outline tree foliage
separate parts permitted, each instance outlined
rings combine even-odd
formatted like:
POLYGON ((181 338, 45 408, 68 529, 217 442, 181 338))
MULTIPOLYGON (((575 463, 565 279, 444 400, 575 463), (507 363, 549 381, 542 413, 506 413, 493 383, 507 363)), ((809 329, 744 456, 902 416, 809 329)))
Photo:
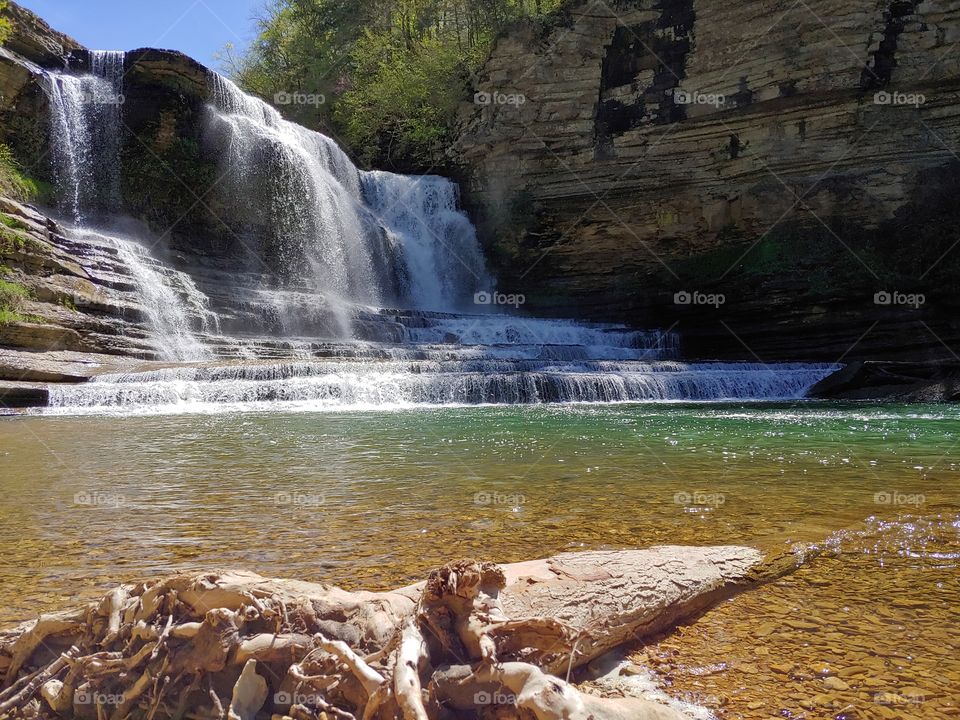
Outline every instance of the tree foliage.
POLYGON ((9 37, 12 31, 12 24, 9 18, 4 16, 9 6, 8 0, 0 0, 0 45, 3 45, 9 37))
POLYGON ((508 24, 523 18, 547 18, 564 0, 270 0, 258 20, 258 35, 247 53, 238 54, 229 46, 219 56, 225 69, 246 89, 270 101, 283 95, 298 94, 324 98, 324 102, 292 104, 282 108, 290 118, 332 134, 363 163, 389 167, 424 169, 442 160, 443 149, 450 140, 458 105, 469 96, 471 76, 485 59, 494 40, 508 24))

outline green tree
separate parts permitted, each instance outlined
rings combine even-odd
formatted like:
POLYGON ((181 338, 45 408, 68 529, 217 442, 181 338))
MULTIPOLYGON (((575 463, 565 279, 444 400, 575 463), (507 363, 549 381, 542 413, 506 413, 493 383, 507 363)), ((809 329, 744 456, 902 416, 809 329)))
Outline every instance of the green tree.
POLYGON ((6 16, 6 12, 9 8, 9 4, 8 0, 0 0, 0 45, 4 44, 10 36, 12 32, 12 24, 9 17, 6 16))
POLYGON ((443 160, 443 151, 452 134, 459 103, 470 97, 470 80, 488 54, 495 39, 511 23, 530 17, 545 17, 556 10, 564 0, 271 0, 259 19, 258 35, 248 52, 240 56, 228 47, 220 57, 225 70, 249 91, 271 101, 280 92, 324 95, 326 103, 313 106, 289 106, 282 109, 290 118, 334 135, 364 164, 407 169, 425 169, 443 160))

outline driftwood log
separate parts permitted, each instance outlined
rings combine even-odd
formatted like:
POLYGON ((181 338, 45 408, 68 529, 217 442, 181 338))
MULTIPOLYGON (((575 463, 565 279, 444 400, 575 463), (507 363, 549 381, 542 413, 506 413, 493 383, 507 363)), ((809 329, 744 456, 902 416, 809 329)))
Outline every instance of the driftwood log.
POLYGON ((432 572, 424 583, 387 593, 351 592, 329 586, 235 572, 173 577, 117 587, 100 601, 79 610, 50 614, 0 634, 0 717, 71 718, 98 720, 190 718, 244 720, 277 717, 299 720, 443 720, 453 718, 544 720, 679 720, 685 716, 667 705, 636 698, 603 698, 580 691, 570 681, 577 669, 618 646, 661 631, 744 587, 763 580, 759 552, 745 547, 660 547, 643 550, 564 554, 545 560, 502 566, 470 560, 454 561, 432 572))

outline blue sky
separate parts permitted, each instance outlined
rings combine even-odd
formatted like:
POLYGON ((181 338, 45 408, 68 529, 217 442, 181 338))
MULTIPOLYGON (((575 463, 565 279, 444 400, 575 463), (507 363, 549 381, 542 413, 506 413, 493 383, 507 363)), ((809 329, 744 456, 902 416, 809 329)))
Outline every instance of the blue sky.
POLYGON ((180 50, 206 65, 215 67, 214 54, 229 41, 239 48, 248 44, 254 33, 253 17, 264 4, 264 0, 14 0, 38 14, 54 28, 71 36, 86 46, 95 49, 130 50, 142 47, 155 47, 180 50))

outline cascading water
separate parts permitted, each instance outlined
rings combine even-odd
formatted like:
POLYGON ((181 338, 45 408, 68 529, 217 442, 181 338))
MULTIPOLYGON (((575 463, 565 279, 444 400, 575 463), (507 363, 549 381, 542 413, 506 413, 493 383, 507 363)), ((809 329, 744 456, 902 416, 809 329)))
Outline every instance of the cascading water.
POLYGON ((332 139, 285 120, 274 108, 245 94, 229 80, 212 73, 213 102, 209 120, 210 142, 223 145, 222 159, 229 189, 245 199, 237 210, 260 237, 259 250, 266 264, 298 282, 305 282, 326 295, 362 304, 379 305, 386 303, 425 310, 446 311, 465 307, 477 290, 490 290, 491 283, 473 226, 457 205, 457 187, 446 179, 433 176, 403 176, 382 172, 360 172, 332 139))
POLYGON ((409 177, 381 171, 370 171, 361 174, 364 196, 388 234, 392 245, 401 251, 405 271, 398 293, 401 297, 413 299, 413 306, 425 309, 464 309, 473 298, 474 290, 490 290, 492 285, 473 225, 459 208, 458 188, 447 179, 436 176, 409 177))
POLYGON ((61 192, 62 209, 75 225, 68 230, 72 240, 83 242, 94 240, 113 245, 136 286, 151 334, 161 357, 173 361, 200 360, 210 357, 210 352, 193 336, 191 314, 207 319, 208 314, 203 307, 192 313, 185 304, 184 297, 202 306, 204 302, 193 284, 183 282, 176 288, 170 279, 176 271, 165 273, 155 269, 156 262, 143 247, 134 240, 111 233, 99 233, 89 226, 91 217, 117 211, 120 206, 120 157, 123 95, 124 53, 117 51, 93 51, 91 55, 91 75, 76 76, 54 72, 45 73, 45 84, 51 108, 51 144, 58 187, 61 192))
POLYGON ((84 225, 90 216, 113 208, 119 195, 120 105, 92 110, 90 97, 123 97, 123 54, 96 53, 92 58, 93 75, 47 74, 54 151, 65 210, 79 226, 72 231, 74 240, 113 247, 145 318, 145 333, 164 359, 182 363, 174 368, 123 375, 105 375, 82 385, 53 387, 49 401, 55 412, 203 412, 226 409, 399 407, 450 404, 795 399, 836 368, 828 365, 677 362, 678 340, 674 333, 491 313, 474 304, 474 293, 494 289, 472 224, 459 208, 457 187, 445 178, 360 171, 331 139, 284 120, 274 108, 241 92, 233 83, 213 73, 204 141, 208 155, 220 157, 226 190, 222 204, 243 229, 241 243, 260 258, 180 259, 188 274, 159 261, 129 234, 98 231, 84 225))
POLYGON ((582 364, 483 360, 436 362, 320 362, 209 368, 183 368, 105 377, 85 385, 57 388, 52 392, 51 405, 67 407, 74 413, 80 408, 137 410, 149 412, 209 412, 240 407, 248 409, 300 409, 399 408, 419 405, 526 404, 553 402, 615 402, 681 400, 704 401, 743 399, 791 400, 801 398, 808 387, 838 368, 832 365, 770 364, 602 362, 582 364))
POLYGON ((217 333, 218 319, 208 308, 209 301, 197 288, 189 276, 160 264, 136 241, 120 236, 82 228, 73 228, 72 235, 74 239, 83 242, 99 242, 115 246, 121 264, 128 270, 136 288, 153 343, 159 349, 164 360, 175 361, 197 361, 212 358, 212 353, 197 337, 193 329, 197 325, 206 333, 217 333))
POLYGON ((54 160, 54 169, 61 200, 61 210, 77 223, 83 223, 93 213, 116 211, 119 201, 119 159, 122 93, 123 53, 111 51, 92 52, 93 75, 76 76, 53 72, 45 74, 45 86, 51 107, 51 148, 54 160))

